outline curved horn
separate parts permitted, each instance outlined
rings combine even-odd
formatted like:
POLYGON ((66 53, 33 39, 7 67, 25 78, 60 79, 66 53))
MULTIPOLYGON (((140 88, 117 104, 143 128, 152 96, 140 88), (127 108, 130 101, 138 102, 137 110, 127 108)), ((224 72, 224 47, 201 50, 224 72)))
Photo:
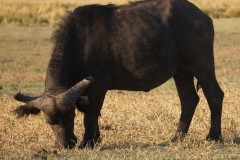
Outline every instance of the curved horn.
POLYGON ((14 95, 14 99, 18 101, 26 103, 37 99, 41 96, 35 96, 25 95, 20 92, 22 91, 18 92, 18 93, 14 95))
POLYGON ((57 96, 62 100, 60 101, 64 104, 66 104, 75 103, 76 101, 79 97, 88 87, 94 80, 92 76, 88 77, 79 82, 69 89, 63 93, 57 96))

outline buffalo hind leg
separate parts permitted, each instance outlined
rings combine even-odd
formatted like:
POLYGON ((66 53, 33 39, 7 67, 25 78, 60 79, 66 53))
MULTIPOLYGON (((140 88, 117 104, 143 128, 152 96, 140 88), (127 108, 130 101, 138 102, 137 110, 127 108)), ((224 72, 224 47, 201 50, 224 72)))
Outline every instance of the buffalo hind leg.
POLYGON ((85 111, 84 116, 84 123, 85 131, 82 142, 81 143, 79 147, 80 148, 82 149, 86 147, 89 147, 93 149, 98 142, 100 142, 100 133, 98 123, 98 119, 100 115, 100 110, 101 110, 104 99, 106 92, 107 91, 100 92, 101 89, 97 89, 89 92, 88 98, 89 104, 90 104, 88 109, 85 111))
POLYGON ((217 81, 215 76, 214 72, 209 72, 206 71, 202 72, 196 72, 196 76, 199 81, 202 88, 205 96, 207 100, 211 113, 211 127, 209 133, 206 138, 209 140, 222 141, 221 128, 221 121, 222 109, 222 105, 224 94, 217 81))
POLYGON ((191 121, 197 105, 199 101, 199 97, 196 92, 194 85, 194 79, 193 75, 186 73, 182 74, 181 74, 174 76, 174 79, 178 93, 180 99, 181 105, 181 114, 177 130, 172 140, 173 142, 178 140, 182 140, 184 138, 188 131, 191 121))

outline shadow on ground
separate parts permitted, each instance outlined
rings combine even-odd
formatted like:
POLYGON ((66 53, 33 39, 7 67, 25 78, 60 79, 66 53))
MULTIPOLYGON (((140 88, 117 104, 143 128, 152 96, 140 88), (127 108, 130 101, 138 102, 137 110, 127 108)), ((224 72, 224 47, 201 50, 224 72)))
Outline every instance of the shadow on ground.
POLYGON ((111 144, 107 146, 103 146, 99 149, 102 151, 107 150, 124 149, 129 149, 127 148, 137 149, 142 148, 140 149, 148 148, 152 146, 165 147, 170 146, 171 142, 170 141, 166 141, 168 142, 165 142, 157 144, 141 143, 127 143, 129 142, 123 143, 117 143, 111 144))

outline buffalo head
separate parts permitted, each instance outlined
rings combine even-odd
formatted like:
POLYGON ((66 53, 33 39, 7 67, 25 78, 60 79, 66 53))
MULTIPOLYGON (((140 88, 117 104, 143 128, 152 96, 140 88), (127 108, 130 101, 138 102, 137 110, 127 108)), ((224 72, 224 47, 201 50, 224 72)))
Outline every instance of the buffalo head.
POLYGON ((15 95, 14 98, 19 101, 25 103, 24 105, 20 106, 13 111, 20 117, 27 116, 31 114, 38 114, 42 111, 47 122, 51 127, 55 136, 57 145, 61 145, 65 148, 73 148, 77 142, 77 138, 74 134, 74 126, 75 108, 75 104, 77 100, 81 95, 87 88, 93 80, 92 76, 85 79, 79 82, 69 89, 63 92, 59 91, 52 92, 50 91, 46 92, 40 96, 33 96, 25 95, 20 92, 15 95))

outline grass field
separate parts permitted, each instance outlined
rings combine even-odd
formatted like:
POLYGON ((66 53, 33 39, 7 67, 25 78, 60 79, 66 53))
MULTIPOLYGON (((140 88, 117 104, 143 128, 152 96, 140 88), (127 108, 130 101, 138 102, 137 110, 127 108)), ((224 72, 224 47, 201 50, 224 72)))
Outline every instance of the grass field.
MULTIPOLYGON (((77 159, 80 157, 84 159, 173 159, 213 159, 240 158, 240 120, 239 116, 240 110, 239 106, 240 102, 240 73, 239 69, 240 55, 240 48, 239 44, 240 34, 240 19, 218 19, 214 21, 216 32, 215 50, 216 66, 216 71, 219 82, 225 93, 225 97, 223 107, 223 135, 225 139, 225 144, 214 143, 203 141, 209 129, 209 110, 205 99, 201 91, 199 93, 201 99, 193 119, 188 136, 184 142, 171 143, 170 139, 173 135, 175 131, 179 117, 180 111, 179 102, 174 84, 170 81, 164 85, 155 89, 148 93, 138 92, 112 91, 108 93, 105 101, 100 120, 100 124, 103 141, 95 150, 82 150, 74 149, 70 151, 62 150, 58 150, 53 154, 41 154, 40 157, 33 157, 41 149, 51 150, 56 150, 52 147, 54 138, 49 126, 45 124, 43 116, 31 116, 27 118, 17 119, 11 112, 19 103, 13 100, 12 95, 20 90, 36 94, 40 94, 43 91, 46 68, 52 47, 49 38, 53 29, 49 26, 35 27, 24 27, 4 26, 0 27, 0 84, 2 89, 0 91, 0 158, 19 159, 43 158, 56 159, 77 159)), ((82 119, 83 117, 81 113, 77 113, 75 131, 79 141, 82 137, 83 131, 82 119)))
MULTIPOLYGON (((80 5, 100 3, 101 4, 107 4, 111 3, 118 4, 125 4, 131 1, 136 1, 134 0, 93 0, 67 0, 69 1, 61 0, 40 0, 42 1, 34 0, 0 0, 0 25, 18 25, 23 26, 40 24, 43 25, 54 24, 56 20, 68 10, 72 10, 80 5)), ((189 0, 191 1, 212 17, 216 18, 231 17, 240 17, 240 0, 210 0, 212 1, 206 0, 189 0)))
MULTIPOLYGON (((108 159, 198 159, 240 159, 240 120, 239 116, 240 112, 240 66, 240 47, 239 43, 240 37, 240 18, 232 18, 230 19, 215 19, 214 22, 216 35, 215 38, 215 51, 216 71, 217 77, 221 86, 225 93, 223 108, 223 135, 225 140, 225 144, 203 141, 209 130, 209 109, 202 91, 199 91, 200 101, 193 119, 187 138, 182 142, 172 143, 170 140, 176 129, 180 113, 180 106, 176 90, 172 80, 148 93, 140 92, 114 91, 108 92, 103 108, 100 120, 100 125, 103 141, 93 150, 64 150, 53 148, 54 137, 50 128, 44 121, 43 116, 31 116, 27 118, 17 119, 11 111, 21 104, 13 100, 12 95, 21 90, 27 93, 39 94, 43 91, 47 65, 50 55, 52 46, 50 41, 50 37, 53 29, 50 25, 44 26, 19 27, 15 26, 1 26, 0 31, 0 132, 0 159, 108 159), (56 151, 47 153, 41 150, 56 151)), ((77 115, 75 121, 75 132, 80 142, 83 133, 82 114, 76 111, 77 115)))

